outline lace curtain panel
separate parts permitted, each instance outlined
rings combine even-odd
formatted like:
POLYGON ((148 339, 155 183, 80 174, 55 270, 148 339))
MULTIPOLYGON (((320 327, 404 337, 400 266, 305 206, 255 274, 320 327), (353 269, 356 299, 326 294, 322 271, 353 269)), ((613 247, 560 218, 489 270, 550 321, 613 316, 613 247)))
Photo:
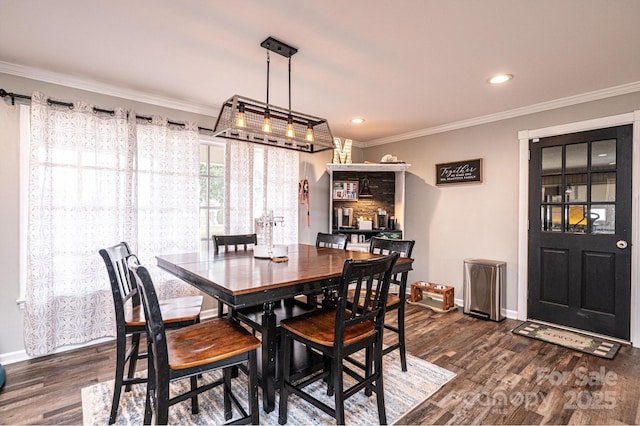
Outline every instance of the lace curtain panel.
POLYGON ((273 234, 273 244, 292 244, 298 242, 298 191, 299 169, 299 152, 230 140, 226 142, 225 161, 224 233, 230 235, 252 233, 255 228, 255 218, 260 217, 267 210, 273 210, 274 216, 284 216, 284 226, 275 226, 273 234))
MULTIPOLYGON (((62 346, 84 343, 102 337, 116 335, 111 292, 105 267, 98 254, 99 249, 126 240, 147 266, 155 268, 155 254, 197 250, 198 232, 198 134, 194 124, 174 128, 156 116, 151 123, 136 122, 135 113, 117 108, 113 115, 95 113, 92 106, 79 101, 71 108, 47 104, 47 96, 35 92, 32 97, 30 122, 29 199, 27 237, 27 279, 24 324, 25 350, 31 356, 45 355, 62 346)), ((166 296, 190 293, 196 291, 184 283, 179 283, 155 269, 150 272, 166 296)))

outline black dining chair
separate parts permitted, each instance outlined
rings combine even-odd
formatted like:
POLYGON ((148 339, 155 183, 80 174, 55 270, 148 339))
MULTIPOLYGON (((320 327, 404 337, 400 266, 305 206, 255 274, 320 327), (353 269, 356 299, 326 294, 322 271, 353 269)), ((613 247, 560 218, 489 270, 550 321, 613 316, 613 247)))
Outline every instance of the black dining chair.
MULTIPOLYGON (((383 354, 385 355, 395 350, 400 350, 401 371, 407 371, 405 336, 405 318, 406 292, 408 275, 408 271, 397 274, 393 274, 391 278, 391 285, 387 301, 386 308, 387 312, 397 310, 397 326, 385 322, 384 328, 398 334, 398 342, 385 348, 383 354)), ((411 257, 413 248, 415 244, 415 240, 405 240, 389 239, 377 237, 372 237, 370 243, 369 252, 371 253, 387 255, 391 253, 398 253, 402 257, 411 257)), ((353 290, 348 293, 348 304, 349 308, 353 308, 353 290)), ((360 302, 357 309, 364 308, 360 302)))
POLYGON ((169 406, 191 398, 192 414, 197 414, 199 410, 197 395, 220 385, 223 385, 224 419, 229 420, 233 416, 232 403, 241 415, 233 424, 259 424, 256 350, 260 345, 260 341, 232 319, 214 319, 178 329, 166 332, 161 309, 152 280, 147 269, 140 265, 136 256, 128 256, 127 262, 137 282, 145 312, 149 359, 148 365, 149 375, 145 408, 144 424, 149 424, 153 417, 157 424, 167 424, 168 420, 169 406), (232 392, 231 379, 231 367, 244 365, 248 376, 248 384, 246 409, 232 392), (169 385, 172 381, 190 378, 191 390, 179 395, 170 395, 169 385), (223 370, 222 378, 198 386, 197 377, 214 370, 223 370))
MULTIPOLYGON (((254 333, 260 333, 262 341, 272 341, 276 342, 276 353, 280 340, 280 329, 279 324, 281 320, 288 318, 295 317, 314 310, 315 306, 293 298, 276 301, 268 304, 266 308, 272 310, 275 317, 275 334, 270 335, 271 327, 262 320, 265 313, 265 305, 252 306, 233 310, 230 310, 230 316, 252 329, 254 333)), ((245 234, 243 235, 213 235, 214 245, 214 251, 217 256, 223 247, 225 252, 232 251, 246 250, 257 244, 256 234, 245 234)), ((222 302, 218 300, 218 317, 222 309, 222 302)), ((263 369, 266 369, 265 356, 263 353, 262 359, 263 369)), ((266 384, 277 388, 278 383, 266 384)), ((271 401, 264 405, 274 405, 271 401)), ((276 369, 280 369, 280 364, 277 363, 276 369)), ((275 372, 275 377, 279 377, 279 373, 275 372)), ((265 387, 265 382, 260 384, 265 387)))
MULTIPOLYGON (((323 247, 340 249, 345 250, 347 246, 348 239, 348 235, 344 234, 334 234, 318 232, 317 235, 315 245, 317 247, 323 247)), ((317 293, 307 294, 307 304, 315 307, 318 303, 317 298, 321 293, 317 293)), ((324 304, 329 303, 332 299, 332 289, 325 289, 324 293, 323 302, 324 304)))
MULTIPOLYGON (((212 235, 212 239, 214 244, 214 254, 216 255, 220 254, 222 248, 224 252, 235 251, 241 249, 245 251, 257 244, 257 236, 254 232, 253 234, 223 235, 212 235)), ((221 318, 224 316, 224 303, 220 300, 218 300, 218 317, 221 318)))
MULTIPOLYGON (((140 293, 125 260, 132 254, 127 242, 122 242, 113 246, 98 250, 103 259, 108 273, 114 304, 116 323, 116 363, 115 380, 109 424, 115 423, 118 411, 122 387, 125 386, 125 391, 129 391, 132 384, 147 383, 147 377, 134 377, 138 359, 147 358, 147 351, 140 351, 140 337, 145 333, 146 321, 140 298, 140 293), (131 342, 127 350, 127 339, 130 335, 131 342), (128 362, 128 371, 126 375, 124 371, 128 362)), ((168 299, 160 301, 160 307, 164 323, 167 328, 178 328, 199 323, 203 299, 202 295, 168 299)))
POLYGON ((382 367, 382 339, 386 305, 392 270, 400 254, 394 253, 387 256, 366 260, 356 260, 350 259, 345 262, 338 290, 337 304, 332 309, 328 307, 299 317, 282 321, 282 349, 283 373, 280 390, 279 423, 286 424, 288 417, 288 401, 290 392, 294 394, 335 418, 338 425, 345 424, 344 400, 363 390, 368 394, 372 391, 376 396, 380 424, 386 424, 382 367), (330 367, 306 377, 307 373, 293 374, 291 357, 294 341, 299 342, 320 353, 329 361, 330 367), (304 388, 319 380, 327 381, 333 393, 335 404, 333 408, 306 392, 304 388), (346 358, 360 351, 365 351, 364 371, 355 371, 343 362, 346 358), (356 304, 362 302, 363 306, 361 310, 347 308, 347 294, 350 285, 355 286, 353 296, 356 304), (342 374, 347 374, 357 381, 346 389, 342 374))

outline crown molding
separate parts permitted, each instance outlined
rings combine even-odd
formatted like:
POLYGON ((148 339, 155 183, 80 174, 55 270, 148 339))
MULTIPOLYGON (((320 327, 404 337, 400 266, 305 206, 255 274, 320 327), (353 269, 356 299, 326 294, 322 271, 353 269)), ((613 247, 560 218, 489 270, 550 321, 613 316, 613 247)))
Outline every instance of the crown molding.
POLYGON ((363 144, 363 148, 371 147, 396 142, 407 140, 450 131, 522 116, 598 100, 616 96, 623 95, 640 91, 640 81, 573 96, 558 99, 550 101, 531 105, 502 112, 459 121, 424 129, 369 141, 363 144))
MULTIPOLYGON (((459 121, 433 127, 364 142, 353 140, 353 146, 364 149, 370 147, 402 141, 503 120, 578 104, 636 92, 640 91, 640 81, 622 85, 514 109, 502 112, 459 121)), ((37 80, 101 94, 117 97, 183 111, 215 117, 219 111, 219 107, 189 103, 166 97, 159 96, 131 89, 125 89, 95 81, 78 78, 63 74, 26 66, 0 61, 0 73, 37 80)))
POLYGON ((0 61, 0 73, 3 73, 20 77, 27 78, 106 95, 113 96, 177 110, 210 116, 217 116, 219 109, 211 106, 194 104, 130 89, 125 89, 96 81, 78 78, 63 74, 31 67, 0 61))

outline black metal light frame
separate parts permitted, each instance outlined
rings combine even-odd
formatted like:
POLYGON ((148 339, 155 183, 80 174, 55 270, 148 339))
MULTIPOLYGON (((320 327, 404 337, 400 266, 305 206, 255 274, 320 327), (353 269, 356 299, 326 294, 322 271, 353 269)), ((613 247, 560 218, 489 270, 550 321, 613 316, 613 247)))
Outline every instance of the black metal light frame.
MULTIPOLYGON (((214 128, 214 136, 246 142, 254 143, 311 153, 323 151, 334 148, 334 139, 326 119, 291 110, 290 77, 290 66, 289 68, 289 108, 283 108, 269 104, 268 96, 269 82, 267 77, 267 101, 263 102, 237 95, 231 97, 223 103, 214 128), (263 123, 266 115, 271 119, 271 132, 263 132, 263 123), (286 130, 290 121, 293 125, 295 132, 295 137, 287 137, 286 130), (241 113, 245 115, 242 125, 238 125, 238 117, 241 113), (310 134, 314 135, 312 140, 306 138, 310 134)), ((260 46, 271 51, 290 59, 299 50, 269 36, 260 46)), ((269 57, 267 63, 267 76, 269 72, 269 57)))

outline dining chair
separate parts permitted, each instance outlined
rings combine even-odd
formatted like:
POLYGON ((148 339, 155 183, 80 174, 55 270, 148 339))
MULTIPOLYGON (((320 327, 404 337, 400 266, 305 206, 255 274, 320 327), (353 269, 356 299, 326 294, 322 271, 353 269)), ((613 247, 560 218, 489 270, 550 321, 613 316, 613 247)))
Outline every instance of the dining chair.
MULTIPOLYGON (((248 327, 255 333, 259 333, 263 341, 272 341, 276 343, 276 354, 280 343, 280 321, 284 319, 298 316, 311 311, 315 309, 315 305, 311 305, 301 300, 291 298, 289 299, 279 300, 262 305, 254 306, 232 310, 229 310, 230 316, 248 327), (275 320, 276 327, 274 329, 264 322, 264 317, 267 310, 273 313, 275 320)), ((244 234, 242 235, 213 235, 214 247, 214 252, 217 256, 223 248, 225 252, 234 251, 245 250, 257 244, 257 234, 244 234)), ((224 304, 218 300, 218 317, 221 318, 224 304)), ((263 363, 262 368, 266 370, 265 359, 263 355, 262 359, 263 363)), ((276 370, 280 369, 280 363, 276 362, 276 370)), ((279 377, 279 373, 275 371, 275 377, 279 377)), ((274 382, 273 386, 277 388, 278 384, 274 382)), ((262 382, 261 386, 266 386, 262 382)))
POLYGON ((149 424, 153 417, 157 424, 167 424, 170 405, 191 399, 192 414, 197 414, 199 410, 197 395, 223 384, 224 419, 229 420, 233 416, 232 403, 242 416, 233 421, 234 424, 259 424, 257 382, 257 369, 256 350, 260 345, 260 341, 232 319, 214 319, 167 332, 155 289, 147 268, 141 265, 135 255, 130 255, 126 261, 136 280, 147 320, 146 325, 149 359, 148 365, 149 375, 145 407, 144 424, 149 424), (231 377, 231 367, 244 365, 248 376, 247 403, 248 412, 232 392, 231 377), (180 395, 170 394, 169 386, 172 381, 190 378, 190 390, 180 395), (223 369, 222 378, 200 385, 197 378, 207 372, 223 369))
MULTIPOLYGON (((402 371, 407 371, 405 336, 405 321, 406 289, 407 285, 408 271, 398 274, 393 274, 391 278, 391 286, 386 305, 386 312, 397 310, 397 327, 386 322, 384 328, 398 334, 398 342, 385 348, 382 355, 385 355, 397 349, 400 351, 400 359, 402 371)), ((391 253, 398 253, 402 257, 411 257, 413 248, 415 244, 415 240, 405 240, 389 239, 377 237, 372 237, 370 242, 369 253, 388 255, 391 253)), ((353 289, 348 292, 348 306, 352 309, 354 297, 353 289)), ((362 303, 357 304, 358 309, 363 309, 362 303)))
POLYGON ((393 253, 387 256, 365 260, 348 259, 345 263, 338 288, 337 305, 332 308, 328 307, 299 317, 282 321, 282 349, 283 374, 280 388, 279 423, 286 424, 288 417, 288 399, 290 392, 335 418, 337 424, 344 424, 345 418, 344 401, 361 390, 376 393, 378 413, 380 424, 386 424, 382 367, 382 340, 386 302, 390 285, 391 273, 399 254, 393 253), (330 367, 311 375, 300 382, 307 373, 291 374, 292 367, 291 356, 295 340, 321 353, 330 362, 330 367), (319 380, 324 380, 328 382, 334 396, 334 404, 333 408, 306 392, 304 388, 319 380), (355 371, 343 362, 347 357, 364 350, 365 354, 364 371, 355 371), (347 309, 347 294, 350 285, 354 285, 354 299, 356 304, 362 301, 363 310, 347 309), (347 374, 357 381, 346 389, 343 374, 347 374))
MULTIPOLYGON (((116 363, 115 380, 109 424, 113 424, 117 416, 122 388, 125 385, 125 391, 129 391, 132 384, 147 383, 147 377, 134 377, 137 361, 147 357, 147 352, 140 352, 140 340, 141 334, 145 333, 146 321, 137 286, 126 263, 126 259, 132 254, 129 246, 125 241, 98 251, 103 259, 108 273, 114 304, 116 323, 116 363), (127 337, 131 336, 131 342, 127 350, 127 337), (128 361, 128 371, 125 377, 125 367, 128 361)), ((178 328, 199 322, 203 299, 201 295, 162 300, 160 304, 163 320, 167 328, 178 328)))
MULTIPOLYGON (((334 234, 318 232, 316 239, 315 246, 320 247, 335 248, 345 250, 347 245, 348 237, 346 234, 334 234)), ((317 296, 324 293, 323 302, 325 304, 332 300, 332 289, 325 289, 323 293, 317 293, 307 294, 306 297, 308 305, 315 306, 318 304, 317 296)))
MULTIPOLYGON (((214 246, 214 254, 219 255, 222 247, 225 252, 242 250, 246 251, 248 248, 257 244, 257 235, 253 234, 225 235, 212 235, 214 246)), ((220 300, 218 300, 218 318, 222 318, 224 315, 224 303, 220 300)))
POLYGON ((333 234, 318 232, 315 245, 318 247, 326 247, 342 249, 346 249, 348 237, 346 234, 333 234))

